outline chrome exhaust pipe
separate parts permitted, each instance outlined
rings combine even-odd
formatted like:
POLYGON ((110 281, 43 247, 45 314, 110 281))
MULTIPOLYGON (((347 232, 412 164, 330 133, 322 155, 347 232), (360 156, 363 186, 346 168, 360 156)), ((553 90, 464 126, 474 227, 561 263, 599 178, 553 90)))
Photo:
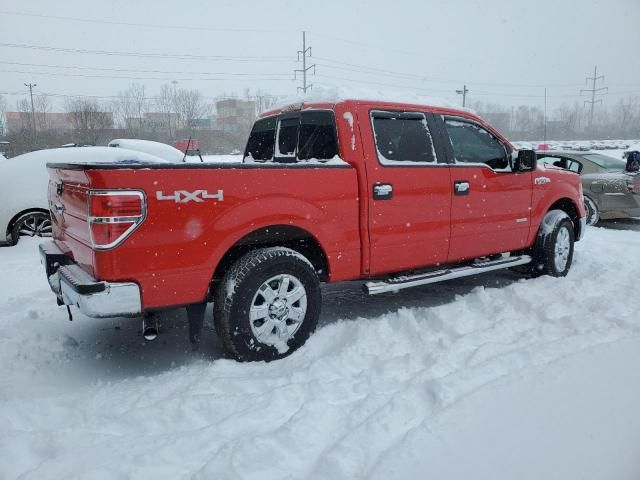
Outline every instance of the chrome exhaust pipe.
POLYGON ((147 341, 152 341, 156 339, 159 333, 159 327, 157 317, 154 315, 143 315, 142 320, 142 330, 143 338, 147 341))

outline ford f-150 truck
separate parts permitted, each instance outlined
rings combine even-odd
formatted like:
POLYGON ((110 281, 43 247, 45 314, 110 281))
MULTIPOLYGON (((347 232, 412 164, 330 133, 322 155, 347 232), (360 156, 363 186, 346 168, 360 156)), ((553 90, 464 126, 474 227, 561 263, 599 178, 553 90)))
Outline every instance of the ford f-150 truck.
POLYGON ((302 345, 316 327, 321 307, 321 283, 361 279, 368 294, 376 294, 511 267, 532 275, 566 276, 572 262, 574 244, 585 232, 585 214, 579 177, 574 173, 537 165, 535 151, 517 150, 484 120, 465 110, 382 101, 338 100, 331 102, 302 103, 265 113, 254 123, 241 164, 143 164, 49 163, 49 198, 54 238, 40 246, 47 277, 60 305, 73 306, 92 317, 134 316, 143 317, 143 335, 150 340, 157 334, 154 312, 181 306, 187 307, 191 340, 198 345, 206 304, 213 301, 214 325, 228 355, 240 360, 271 360, 285 356, 302 345))

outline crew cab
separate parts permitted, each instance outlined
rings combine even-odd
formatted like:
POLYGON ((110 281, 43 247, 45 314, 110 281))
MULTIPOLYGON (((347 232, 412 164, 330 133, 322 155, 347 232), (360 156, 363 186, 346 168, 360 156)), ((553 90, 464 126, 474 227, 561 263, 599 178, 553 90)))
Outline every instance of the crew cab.
POLYGON ((503 268, 514 268, 530 275, 566 276, 571 266, 575 242, 584 235, 585 217, 580 178, 573 172, 538 165, 532 150, 516 150, 498 131, 469 111, 436 106, 380 101, 344 99, 333 101, 301 103, 265 113, 254 123, 242 162, 235 164, 133 164, 49 163, 49 198, 54 238, 40 246, 48 279, 59 305, 74 306, 92 317, 125 316, 142 317, 145 339, 156 336, 155 311, 186 306, 192 343, 198 346, 206 302, 213 302, 215 328, 227 353, 238 360, 274 360, 301 347, 317 325, 321 306, 321 283, 361 279, 368 294, 379 294, 503 268))

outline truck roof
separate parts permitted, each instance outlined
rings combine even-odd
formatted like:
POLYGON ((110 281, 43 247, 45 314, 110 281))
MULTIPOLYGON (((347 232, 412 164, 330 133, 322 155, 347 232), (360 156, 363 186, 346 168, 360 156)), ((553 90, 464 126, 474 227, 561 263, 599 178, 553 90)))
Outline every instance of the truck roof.
POLYGON ((378 106, 381 108, 414 109, 425 109, 440 113, 445 113, 464 116, 471 116, 477 119, 477 114, 472 110, 464 108, 457 108, 449 103, 435 100, 422 103, 411 101, 389 100, 360 98, 343 98, 345 99, 322 100, 308 100, 288 103, 260 114, 261 118, 288 112, 292 112, 309 109, 329 109, 333 110, 339 104, 364 104, 378 106))

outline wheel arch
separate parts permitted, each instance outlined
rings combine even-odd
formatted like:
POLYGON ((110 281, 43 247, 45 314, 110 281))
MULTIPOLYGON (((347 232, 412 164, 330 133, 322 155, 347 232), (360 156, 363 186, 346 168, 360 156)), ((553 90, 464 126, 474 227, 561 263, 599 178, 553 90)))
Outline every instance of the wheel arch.
POLYGON ((326 281, 329 277, 329 264, 326 252, 316 237, 305 229, 297 226, 277 224, 259 228, 247 234, 234 243, 224 254, 215 268, 212 280, 214 284, 220 281, 231 266, 240 258, 248 252, 257 248, 280 246, 289 248, 305 256, 312 264, 321 281, 326 281))
POLYGON ((13 216, 9 221, 7 225, 5 233, 7 237, 10 235, 15 224, 22 216, 32 213, 42 213, 50 215, 49 210, 43 208, 37 207, 31 207, 33 208, 28 208, 21 211, 13 216))
POLYGON ((565 197, 557 200, 550 205, 545 214, 552 210, 561 210, 565 212, 570 218, 573 224, 574 230, 574 235, 576 239, 582 238, 581 237, 580 211, 573 200, 565 197))

